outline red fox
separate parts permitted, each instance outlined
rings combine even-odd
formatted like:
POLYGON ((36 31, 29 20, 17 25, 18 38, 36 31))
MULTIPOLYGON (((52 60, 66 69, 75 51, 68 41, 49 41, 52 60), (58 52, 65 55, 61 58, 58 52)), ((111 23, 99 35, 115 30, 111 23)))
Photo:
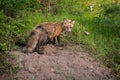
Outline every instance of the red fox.
POLYGON ((25 52, 32 52, 37 48, 45 43, 50 39, 54 39, 53 40, 54 45, 56 43, 56 39, 57 37, 58 45, 60 45, 60 35, 62 32, 63 31, 71 32, 72 27, 73 28, 75 21, 73 20, 68 19, 64 19, 62 22, 58 22, 54 23, 50 22, 46 22, 42 23, 37 26, 36 26, 34 30, 32 30, 31 34, 25 49, 25 52))

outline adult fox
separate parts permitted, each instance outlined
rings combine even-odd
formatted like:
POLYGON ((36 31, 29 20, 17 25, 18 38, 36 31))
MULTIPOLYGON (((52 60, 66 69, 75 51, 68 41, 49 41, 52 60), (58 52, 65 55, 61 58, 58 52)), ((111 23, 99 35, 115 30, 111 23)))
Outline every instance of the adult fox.
POLYGON ((66 19, 65 19, 61 22, 54 22, 56 23, 50 22, 46 22, 42 23, 35 27, 34 31, 33 29, 32 31, 29 39, 24 52, 28 52, 26 53, 31 52, 32 52, 36 49, 38 49, 40 45, 42 45, 48 41, 49 39, 53 39, 53 43, 55 44, 56 43, 56 39, 57 37, 58 45, 60 45, 60 34, 64 31, 71 32, 72 27, 73 28, 75 21, 74 20, 66 19))

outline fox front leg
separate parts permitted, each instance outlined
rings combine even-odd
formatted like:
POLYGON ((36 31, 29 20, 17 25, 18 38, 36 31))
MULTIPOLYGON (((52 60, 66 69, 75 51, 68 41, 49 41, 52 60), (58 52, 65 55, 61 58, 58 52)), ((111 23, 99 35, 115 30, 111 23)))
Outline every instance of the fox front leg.
POLYGON ((57 36, 58 47, 59 46, 61 46, 60 41, 60 36, 57 36))
POLYGON ((55 46, 56 42, 56 38, 54 36, 52 44, 53 43, 55 46))

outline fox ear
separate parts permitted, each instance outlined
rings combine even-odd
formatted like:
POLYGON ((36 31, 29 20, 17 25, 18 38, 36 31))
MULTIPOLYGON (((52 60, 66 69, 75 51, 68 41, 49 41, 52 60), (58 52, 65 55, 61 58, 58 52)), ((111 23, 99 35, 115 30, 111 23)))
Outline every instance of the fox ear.
POLYGON ((63 22, 66 23, 67 21, 67 19, 65 18, 63 18, 63 22))
POLYGON ((71 23, 74 24, 75 22, 75 20, 72 20, 71 23))

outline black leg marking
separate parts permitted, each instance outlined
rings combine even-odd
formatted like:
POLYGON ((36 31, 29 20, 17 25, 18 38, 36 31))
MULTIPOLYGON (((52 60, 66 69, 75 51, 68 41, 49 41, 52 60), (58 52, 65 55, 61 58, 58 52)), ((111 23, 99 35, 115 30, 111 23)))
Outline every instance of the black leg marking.
POLYGON ((56 38, 54 36, 53 41, 53 42, 51 43, 56 44, 56 38))
POLYGON ((58 36, 57 39, 58 42, 58 46, 60 46, 60 36, 58 36))

